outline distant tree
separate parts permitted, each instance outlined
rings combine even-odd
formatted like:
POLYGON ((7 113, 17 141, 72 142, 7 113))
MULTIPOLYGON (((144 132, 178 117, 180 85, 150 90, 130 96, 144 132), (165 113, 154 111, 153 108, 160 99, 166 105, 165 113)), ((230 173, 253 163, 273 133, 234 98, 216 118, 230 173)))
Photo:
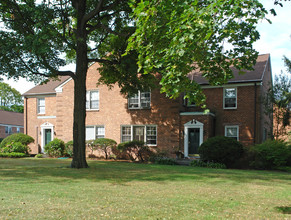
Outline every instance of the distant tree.
POLYGON ((284 56, 283 59, 288 72, 284 74, 282 71, 280 75, 276 75, 273 83, 273 87, 270 89, 265 97, 265 110, 267 114, 273 113, 273 116, 274 125, 273 130, 273 135, 274 139, 279 139, 284 136, 288 135, 288 128, 290 125, 291 98, 291 63, 288 58, 284 56))
POLYGON ((6 83, 2 82, 0 82, 0 109, 3 110, 10 111, 19 112, 23 113, 23 101, 20 93, 15 89, 11 87, 6 83))

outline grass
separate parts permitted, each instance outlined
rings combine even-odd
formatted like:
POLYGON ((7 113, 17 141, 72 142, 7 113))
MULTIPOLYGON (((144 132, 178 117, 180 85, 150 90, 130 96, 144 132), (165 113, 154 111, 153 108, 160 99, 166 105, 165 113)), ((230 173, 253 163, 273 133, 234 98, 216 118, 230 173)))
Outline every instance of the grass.
POLYGON ((140 164, 122 162, 88 161, 90 168, 86 169, 69 169, 70 160, 25 158, 27 159, 0 159, 0 219, 286 219, 290 218, 291 196, 290 184, 291 177, 290 173, 263 171, 225 170, 162 165, 140 164))

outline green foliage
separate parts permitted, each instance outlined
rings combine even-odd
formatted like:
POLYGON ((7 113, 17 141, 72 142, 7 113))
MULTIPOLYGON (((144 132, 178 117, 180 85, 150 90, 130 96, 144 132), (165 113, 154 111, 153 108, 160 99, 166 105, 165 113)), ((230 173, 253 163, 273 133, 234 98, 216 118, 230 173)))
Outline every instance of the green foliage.
POLYGON ((52 157, 60 157, 64 155, 65 144, 62 140, 55 138, 54 140, 50 142, 46 145, 45 145, 44 149, 47 154, 52 157))
POLYGON ((251 45, 260 38, 259 34, 256 28, 256 24, 266 16, 267 12, 258 0, 252 1, 237 0, 235 1, 214 1, 210 0, 202 1, 187 1, 183 0, 171 1, 152 0, 139 2, 135 1, 130 2, 136 21, 136 29, 134 34, 130 37, 127 51, 137 51, 139 71, 145 74, 149 74, 159 72, 162 76, 161 83, 161 91, 166 93, 169 97, 174 98, 178 97, 181 92, 185 92, 187 98, 199 105, 205 98, 199 85, 188 78, 188 73, 192 71, 200 71, 209 81, 213 85, 217 85, 222 84, 233 77, 231 66, 239 70, 252 69, 258 54, 251 45), (233 46, 228 49, 224 48, 224 41, 233 46))
POLYGON ((23 101, 20 93, 15 89, 11 87, 6 83, 2 82, 0 82, 0 108, 1 110, 10 111, 19 112, 23 113, 23 101))
POLYGON ((0 138, 0 145, 1 143, 2 142, 4 138, 0 138))
POLYGON ((38 154, 34 156, 36 157, 34 158, 43 158, 43 154, 38 154))
POLYGON ((222 169, 226 169, 226 165, 221 163, 208 162, 204 162, 200 160, 193 160, 192 162, 191 160, 190 166, 197 167, 205 167, 209 168, 222 169))
POLYGON ((102 150, 105 154, 105 158, 108 159, 112 148, 117 145, 116 141, 112 140, 113 139, 103 138, 99 138, 95 140, 94 139, 93 145, 98 149, 102 150))
MULTIPOLYGON (((280 75, 275 75, 275 79, 272 86, 264 97, 264 109, 266 114, 273 118, 275 127, 272 122, 270 124, 273 128, 273 135, 276 140, 282 138, 288 134, 288 127, 290 124, 290 114, 291 92, 291 79, 290 75, 281 73, 280 75)), ((288 61, 291 63, 285 56, 284 58, 285 65, 286 65, 288 69, 288 61)), ((290 74, 291 73, 290 66, 288 70, 290 74)))
POLYGON ((69 141, 65 144, 64 155, 65 156, 73 157, 73 140, 72 140, 70 141, 69 141))
POLYGON ((207 139, 198 149, 198 151, 200 155, 202 161, 207 162, 221 163, 226 165, 228 168, 233 166, 234 163, 242 156, 243 152, 243 147, 241 143, 236 140, 232 138, 221 136, 218 136, 207 139))
POLYGON ((177 163, 175 159, 174 158, 162 157, 152 157, 151 160, 153 162, 156 164, 167 165, 177 165, 177 163))
POLYGON ((28 154, 30 150, 30 148, 26 145, 25 145, 20 142, 13 142, 8 144, 4 147, 0 148, 0 152, 7 153, 21 153, 28 154))
POLYGON ((250 165, 252 168, 259 169, 277 169, 281 167, 287 166, 291 166, 291 145, 287 143, 280 140, 268 140, 264 142, 264 143, 253 146, 249 149, 249 155, 250 165))
POLYGON ((120 151, 124 152, 128 155, 130 159, 134 161, 138 159, 139 161, 143 162, 148 159, 148 155, 149 156, 151 152, 148 146, 145 146, 143 141, 139 141, 133 140, 135 141, 123 142, 125 143, 120 143, 117 147, 120 151))
POLYGON ((24 145, 27 145, 33 142, 34 142, 34 140, 31 136, 21 133, 15 133, 17 134, 13 134, 7 137, 1 142, 0 147, 0 148, 4 147, 9 144, 12 143, 20 142, 21 143, 24 145))
POLYGON ((28 155, 24 153, 19 153, 15 152, 7 153, 0 152, 0 157, 14 158, 18 158, 25 157, 28 155))

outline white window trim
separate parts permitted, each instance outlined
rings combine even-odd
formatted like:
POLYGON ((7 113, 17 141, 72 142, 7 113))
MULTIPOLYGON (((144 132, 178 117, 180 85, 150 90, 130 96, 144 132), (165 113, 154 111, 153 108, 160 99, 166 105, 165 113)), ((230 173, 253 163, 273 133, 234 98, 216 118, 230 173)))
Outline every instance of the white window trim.
POLYGON ((195 102, 194 104, 189 104, 189 100, 187 97, 186 99, 184 95, 183 100, 183 102, 184 106, 189 107, 196 107, 196 106, 195 102))
POLYGON ((37 114, 41 115, 45 114, 46 110, 45 97, 38 97, 37 100, 37 114), (44 101, 44 112, 40 112, 40 107, 39 109, 40 105, 39 106, 40 99, 43 99, 44 101))
POLYGON ((238 93, 237 95, 238 92, 237 87, 224 87, 223 90, 223 109, 237 109, 237 101, 238 93), (236 105, 235 107, 225 107, 225 97, 226 99, 225 94, 225 90, 228 89, 235 89, 236 95, 235 99, 236 98, 235 106, 236 105))
POLYGON ((192 128, 198 128, 200 133, 199 146, 203 143, 203 138, 204 134, 203 132, 204 128, 204 124, 194 119, 184 124, 184 155, 185 157, 189 157, 189 129, 192 128))
MULTIPOLYGON (((94 132, 95 138, 96 140, 96 128, 99 127, 103 127, 104 129, 104 139, 106 136, 106 132, 105 125, 87 125, 86 124, 85 129, 88 127, 94 127, 94 132)), ((85 137, 86 139, 86 134, 85 137)), ((86 140, 87 142, 87 139, 86 140)))
MULTIPOLYGON (((100 109, 100 93, 98 89, 96 90, 88 90, 86 91, 86 95, 87 97, 87 93, 88 91, 90 95, 88 96, 90 97, 89 104, 89 108, 86 107, 86 111, 96 111, 97 110, 98 111, 100 109), (91 104, 91 92, 98 92, 98 106, 99 108, 93 109, 95 108, 90 108, 91 104)), ((87 103, 87 100, 86 101, 87 103)))
POLYGON ((148 124, 146 125, 121 125, 120 132, 120 139, 121 141, 119 142, 123 143, 122 140, 122 127, 131 127, 131 142, 133 139, 133 127, 144 127, 144 141, 145 145, 150 146, 157 146, 158 138, 158 129, 157 125, 148 124), (146 144, 147 135, 146 131, 147 132, 146 128, 148 127, 156 127, 156 144, 146 144))
POLYGON ((237 130, 237 141, 239 141, 239 126, 237 125, 228 125, 230 126, 225 126, 225 137, 229 137, 227 135, 227 129, 230 128, 236 128, 237 130))
POLYGON ((128 97, 128 109, 150 109, 151 107, 151 91, 138 91, 138 107, 130 107, 129 104, 130 104, 129 101, 130 97, 128 97), (150 103, 149 107, 142 107, 141 104, 141 93, 142 93, 144 92, 148 92, 150 95, 150 103))

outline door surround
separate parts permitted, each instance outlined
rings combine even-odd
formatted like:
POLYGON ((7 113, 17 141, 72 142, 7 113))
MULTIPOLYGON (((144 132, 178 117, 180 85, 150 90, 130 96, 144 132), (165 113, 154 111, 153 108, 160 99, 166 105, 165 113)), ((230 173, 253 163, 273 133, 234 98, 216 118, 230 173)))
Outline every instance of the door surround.
POLYGON ((200 140, 199 147, 203 142, 203 132, 204 124, 194 119, 193 119, 188 122, 184 124, 184 155, 185 157, 189 157, 189 148, 188 144, 189 136, 189 129, 192 128, 198 128, 200 133, 200 140))
POLYGON ((48 122, 45 123, 40 126, 41 128, 41 152, 39 153, 44 153, 45 139, 45 131, 46 129, 50 129, 51 131, 51 140, 55 139, 54 138, 54 125, 48 122))

